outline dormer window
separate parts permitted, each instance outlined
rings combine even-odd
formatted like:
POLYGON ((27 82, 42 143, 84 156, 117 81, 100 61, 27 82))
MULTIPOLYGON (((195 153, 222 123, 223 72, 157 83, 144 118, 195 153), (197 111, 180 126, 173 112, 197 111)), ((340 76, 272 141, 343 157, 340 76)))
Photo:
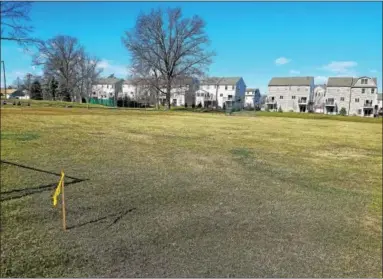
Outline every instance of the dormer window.
POLYGON ((361 80, 361 84, 367 84, 368 79, 364 78, 361 80))

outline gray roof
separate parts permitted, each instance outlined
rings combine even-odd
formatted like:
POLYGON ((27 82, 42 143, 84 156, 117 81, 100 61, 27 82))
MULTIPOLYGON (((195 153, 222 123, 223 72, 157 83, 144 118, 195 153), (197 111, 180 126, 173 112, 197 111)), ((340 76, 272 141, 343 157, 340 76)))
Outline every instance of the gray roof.
POLYGON ((236 85, 237 83, 241 78, 242 77, 212 77, 201 81, 201 85, 217 85, 215 84, 224 85, 236 85))
MULTIPOLYGON (((358 78, 352 77, 330 77, 328 78, 327 87, 351 87, 355 86, 355 85, 359 79, 364 78, 364 77, 356 77, 358 78)), ((377 85, 377 78, 372 78, 376 85, 377 85)), ((363 87, 368 87, 368 85, 363 85, 363 87)), ((370 78, 368 77, 366 77, 366 78, 370 78)))
POLYGON ((97 79, 94 83, 95 84, 109 84, 107 85, 115 84, 121 81, 122 81, 122 79, 114 78, 101 78, 97 79))
POLYGON ((271 79, 268 85, 269 86, 309 86, 314 83, 314 77, 306 76, 308 77, 275 77, 271 79))
POLYGON ((248 88, 247 87, 246 92, 252 92, 260 89, 257 88, 248 88))
MULTIPOLYGON (((173 80, 173 86, 188 85, 192 85, 192 84, 197 82, 197 79, 190 77, 178 77, 173 80)), ((148 79, 138 78, 130 78, 126 80, 124 80, 124 84, 134 84, 132 85, 139 84, 137 83, 143 84, 147 83, 148 85, 150 83, 148 79)), ((166 84, 164 80, 159 80, 159 84, 162 86, 165 86, 166 84)), ((155 80, 154 77, 152 82, 156 81, 155 80)))

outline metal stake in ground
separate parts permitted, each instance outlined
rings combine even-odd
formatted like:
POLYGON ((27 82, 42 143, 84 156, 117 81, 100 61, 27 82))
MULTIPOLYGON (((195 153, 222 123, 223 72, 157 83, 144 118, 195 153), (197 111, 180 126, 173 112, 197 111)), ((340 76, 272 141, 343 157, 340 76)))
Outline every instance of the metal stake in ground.
POLYGON ((65 176, 65 175, 63 171, 62 172, 63 176, 62 185, 61 184, 62 188, 62 209, 63 221, 62 219, 63 225, 63 230, 66 231, 66 218, 65 201, 64 190, 65 178, 64 180, 65 176))

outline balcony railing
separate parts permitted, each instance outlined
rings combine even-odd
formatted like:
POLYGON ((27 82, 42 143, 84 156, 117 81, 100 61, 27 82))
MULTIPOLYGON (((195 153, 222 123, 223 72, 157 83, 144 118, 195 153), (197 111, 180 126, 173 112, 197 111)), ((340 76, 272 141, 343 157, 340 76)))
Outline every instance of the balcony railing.
POLYGON ((372 101, 367 101, 364 103, 364 107, 370 108, 373 107, 372 101))
POLYGON ((299 98, 298 101, 299 104, 307 104, 308 100, 307 102, 307 98, 299 98))
POLYGON ((333 99, 329 99, 325 101, 325 105, 328 106, 335 106, 335 100, 333 99))

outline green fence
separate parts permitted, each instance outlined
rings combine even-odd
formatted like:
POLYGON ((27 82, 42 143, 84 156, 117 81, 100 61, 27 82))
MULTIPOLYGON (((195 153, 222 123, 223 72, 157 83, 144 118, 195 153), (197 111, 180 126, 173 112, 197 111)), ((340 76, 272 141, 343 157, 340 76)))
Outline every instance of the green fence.
POLYGON ((111 107, 115 107, 115 100, 113 98, 105 99, 91 98, 90 101, 91 104, 97 104, 111 107))

